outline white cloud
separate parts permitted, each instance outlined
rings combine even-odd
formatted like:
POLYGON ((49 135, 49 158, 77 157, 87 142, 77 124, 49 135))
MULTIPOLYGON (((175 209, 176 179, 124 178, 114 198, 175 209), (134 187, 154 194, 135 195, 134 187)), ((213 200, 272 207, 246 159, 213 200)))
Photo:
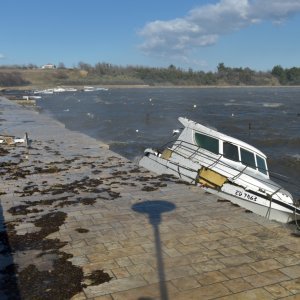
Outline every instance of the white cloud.
POLYGON ((291 16, 300 13, 300 0, 284 0, 286 1, 278 0, 255 0, 257 1, 252 1, 253 3, 250 8, 249 14, 256 18, 260 20, 271 20, 274 22, 284 21, 286 19, 291 16))
POLYGON ((174 56, 186 59, 191 51, 196 48, 209 46, 217 43, 219 37, 263 21, 271 21, 275 23, 280 23, 295 14, 300 13, 300 0, 221 0, 218 3, 199 6, 191 10, 186 16, 167 21, 161 21, 159 20, 148 23, 144 27, 139 33, 145 41, 140 45, 140 49, 146 54, 164 57, 169 57, 174 56))
POLYGON ((0 53, 0 59, 4 59, 6 57, 4 55, 0 53))

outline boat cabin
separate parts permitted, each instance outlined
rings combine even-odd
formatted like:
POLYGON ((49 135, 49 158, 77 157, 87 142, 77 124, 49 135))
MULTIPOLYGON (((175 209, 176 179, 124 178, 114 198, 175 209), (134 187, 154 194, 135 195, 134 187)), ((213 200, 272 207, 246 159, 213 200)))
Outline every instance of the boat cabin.
POLYGON ((267 164, 267 159, 266 155, 254 147, 244 142, 221 133, 215 130, 194 122, 185 118, 179 118, 179 120, 185 127, 179 138, 179 139, 197 147, 197 150, 205 153, 215 161, 221 161, 225 164, 240 170, 245 169, 247 172, 259 174, 266 178, 269 178, 269 174, 267 164))
POLYGON ((263 156, 243 145, 238 144, 234 142, 211 136, 195 131, 194 136, 195 144, 203 149, 211 152, 215 154, 220 155, 227 160, 234 162, 238 162, 247 167, 257 170, 263 174, 268 175, 267 165, 266 161, 266 157, 263 156))

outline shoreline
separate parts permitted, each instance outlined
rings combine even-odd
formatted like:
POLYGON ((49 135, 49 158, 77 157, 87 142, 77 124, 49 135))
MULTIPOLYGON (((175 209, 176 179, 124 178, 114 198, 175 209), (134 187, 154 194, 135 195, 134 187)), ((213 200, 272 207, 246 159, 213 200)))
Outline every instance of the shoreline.
MULTIPOLYGON (((154 86, 146 85, 131 85, 123 84, 125 85, 102 84, 104 85, 98 84, 100 85, 91 85, 95 87, 100 87, 112 89, 118 89, 135 88, 140 89, 147 88, 151 89, 166 88, 195 89, 207 89, 211 88, 216 89, 224 89, 235 88, 240 89, 245 88, 249 88, 253 89, 258 88, 300 88, 300 85, 294 86, 272 85, 261 85, 263 86, 247 85, 242 86, 238 85, 207 85, 199 86, 191 85, 193 86, 177 85, 172 86, 168 85, 158 85, 154 86)), ((39 89, 44 89, 55 88, 52 86, 19 86, 15 87, 3 87, 0 89, 0 93, 6 91, 18 90, 21 91, 31 91, 39 89)), ((60 87, 70 88, 71 87, 77 88, 79 90, 83 90, 84 86, 80 85, 60 85, 60 87)))
POLYGON ((166 295, 175 300, 207 298, 214 299, 221 297, 268 299, 300 294, 299 285, 300 274, 299 237, 291 235, 292 229, 287 225, 269 221, 207 193, 194 186, 185 184, 171 177, 155 175, 137 166, 123 157, 109 150, 103 143, 86 135, 68 130, 59 122, 0 97, 1 118, 0 131, 17 136, 22 136, 26 130, 32 142, 29 149, 23 145, 11 146, 1 145, 0 224, 0 259, 0 299, 7 299, 104 299, 121 299, 162 298, 166 295))

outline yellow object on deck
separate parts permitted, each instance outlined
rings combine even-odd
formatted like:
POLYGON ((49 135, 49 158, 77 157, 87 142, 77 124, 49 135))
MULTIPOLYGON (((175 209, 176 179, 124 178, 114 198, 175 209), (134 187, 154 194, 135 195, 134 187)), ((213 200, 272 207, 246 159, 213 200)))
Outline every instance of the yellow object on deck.
POLYGON ((167 148, 167 149, 164 150, 161 155, 161 158, 168 160, 171 156, 172 154, 172 150, 171 150, 167 148))
POLYGON ((227 181, 227 177, 224 176, 210 169, 208 169, 204 167, 202 167, 199 171, 199 183, 207 187, 215 188, 220 187, 227 181))

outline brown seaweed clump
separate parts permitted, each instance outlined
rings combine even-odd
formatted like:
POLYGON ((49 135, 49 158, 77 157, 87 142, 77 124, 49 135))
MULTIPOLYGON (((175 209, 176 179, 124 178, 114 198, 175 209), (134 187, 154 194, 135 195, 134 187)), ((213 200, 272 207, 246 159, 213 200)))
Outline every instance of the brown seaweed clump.
POLYGON ((81 282, 83 279, 83 272, 81 268, 73 265, 71 262, 67 261, 68 256, 64 255, 63 257, 59 258, 53 262, 53 266, 51 270, 43 271, 39 271, 35 265, 30 265, 19 273, 20 293, 22 299, 39 299, 43 300, 60 299, 68 299, 82 290, 81 282))
MULTIPOLYGON (((13 223, 8 223, 5 231, 0 231, 0 254, 10 259, 11 263, 4 268, 0 268, 0 299, 1 293, 9 299, 44 300, 59 299, 69 299, 76 294, 82 291, 83 288, 89 285, 98 284, 111 280, 110 276, 101 270, 95 271, 90 275, 85 278, 81 267, 73 265, 69 260, 73 256, 59 250, 68 243, 55 239, 51 239, 47 238, 48 235, 58 231, 60 226, 64 224, 67 214, 59 211, 57 212, 51 212, 40 217, 33 222, 35 226, 40 228, 40 231, 18 235, 14 227, 23 220, 17 220, 13 223), (44 261, 50 258, 49 267, 45 270, 39 270, 38 265, 30 264, 18 273, 18 266, 13 263, 12 253, 24 252, 38 249, 40 254, 36 255, 37 258, 42 257, 44 261)), ((78 232, 86 231, 81 228, 78 232)))

